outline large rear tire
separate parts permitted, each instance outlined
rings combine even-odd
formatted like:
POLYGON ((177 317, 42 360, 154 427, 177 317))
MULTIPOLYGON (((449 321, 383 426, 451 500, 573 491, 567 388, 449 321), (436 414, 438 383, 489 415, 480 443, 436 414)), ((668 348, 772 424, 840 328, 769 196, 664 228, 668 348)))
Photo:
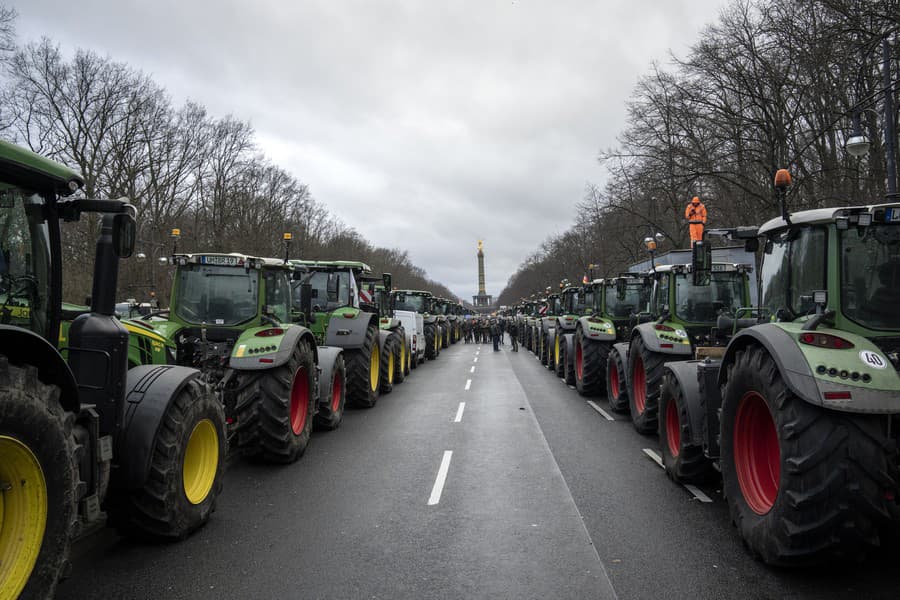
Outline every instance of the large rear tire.
POLYGON ((115 490, 108 504, 110 521, 122 535, 139 539, 164 540, 183 539, 206 523, 215 509, 217 499, 222 489, 228 446, 224 411, 221 403, 208 385, 196 378, 187 383, 172 400, 160 423, 152 454, 149 475, 143 487, 136 490, 115 490))
POLYGON ((77 493, 79 481, 76 454, 79 450, 72 434, 74 415, 63 410, 59 402, 60 392, 58 387, 44 384, 38 380, 37 368, 31 366, 17 367, 9 364, 7 357, 0 354, 0 487, 0 598, 51 598, 68 560, 73 525, 77 517, 77 493))
POLYGON ((379 380, 380 392, 382 395, 390 393, 393 390, 397 368, 397 358, 398 350, 395 343, 395 336, 389 335, 385 340, 383 347, 381 349, 379 372, 379 380))
POLYGON ((322 399, 326 405, 320 404, 314 420, 314 425, 318 428, 326 430, 333 430, 338 428, 342 422, 346 401, 346 369, 343 355, 337 355, 332 371, 330 383, 326 397, 322 399))
POLYGON ((723 486, 733 522, 750 551, 768 564, 783 565, 809 564, 835 558, 855 563, 880 542, 879 527, 889 522, 889 506, 898 493, 898 449, 885 433, 886 421, 883 417, 830 411, 803 401, 787 387, 775 362, 762 347, 752 346, 738 351, 724 387, 721 426, 721 462, 723 486))
POLYGON ((549 335, 544 333, 541 329, 540 336, 540 352, 539 356, 541 364, 545 366, 547 365, 550 359, 550 348, 549 335))
POLYGON ((405 337, 401 331, 397 331, 395 335, 394 347, 395 351, 395 360, 394 383, 399 384, 404 382, 407 373, 408 355, 406 349, 405 337))
POLYGON ((658 403, 665 355, 647 350, 640 335, 636 335, 632 341, 629 351, 629 369, 628 386, 630 409, 632 422, 638 433, 647 434, 656 432, 658 425, 658 403))
POLYGON ((623 359, 617 350, 611 350, 607 360, 606 377, 606 382, 607 398, 610 409, 616 412, 624 413, 629 411, 629 397, 627 389, 625 367, 623 363, 623 359))
POLYGON ((670 478, 679 483, 701 483, 715 478, 717 473, 711 460, 704 455, 702 446, 691 444, 693 438, 687 406, 682 390, 676 377, 667 369, 663 375, 658 414, 658 430, 661 454, 666 471, 670 478))
POLYGON ((554 347, 554 369, 557 376, 561 378, 565 378, 566 364, 568 360, 568 356, 566 356, 566 345, 564 336, 558 333, 555 338, 554 347))
POLYGON ((362 408, 371 408, 375 406, 380 394, 380 380, 381 360, 380 349, 377 338, 379 330, 374 326, 369 326, 366 332, 363 348, 345 352, 348 357, 346 363, 347 367, 348 401, 354 406, 362 408))
POLYGON ((585 337, 580 326, 576 331, 573 347, 575 354, 573 362, 576 389, 581 396, 595 396, 602 393, 604 380, 604 367, 607 360, 610 348, 608 343, 595 342, 585 337))

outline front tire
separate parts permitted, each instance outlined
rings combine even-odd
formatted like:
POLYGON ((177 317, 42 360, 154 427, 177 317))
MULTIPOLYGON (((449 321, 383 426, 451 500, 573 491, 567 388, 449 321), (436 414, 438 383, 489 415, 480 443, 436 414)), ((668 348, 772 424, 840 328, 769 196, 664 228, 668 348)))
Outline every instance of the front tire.
POLYGON ((738 351, 724 388, 721 427, 721 461, 724 490, 734 525, 750 550, 767 563, 777 565, 809 564, 835 558, 857 562, 880 542, 878 529, 890 519, 888 504, 898 492, 898 453, 896 444, 887 438, 882 418, 827 410, 804 402, 787 387, 774 360, 759 345, 738 351))
POLYGON ((603 366, 606 362, 609 352, 609 344, 592 341, 584 335, 583 330, 579 327, 576 331, 573 347, 575 352, 574 363, 574 376, 576 389, 581 396, 593 396, 598 395, 602 392, 603 384, 603 366))
POLYGON ((187 382, 170 404, 160 423, 152 454, 149 475, 142 488, 135 490, 116 490, 109 504, 110 521, 121 534, 140 539, 163 540, 183 539, 195 530, 206 524, 215 508, 217 499, 222 489, 226 458, 228 449, 225 417, 222 404, 206 383, 196 378, 187 382))
POLYGON ((694 434, 691 430, 687 404, 677 379, 670 371, 666 370, 663 377, 658 412, 658 430, 661 454, 666 471, 670 478, 679 483, 699 483, 711 480, 717 475, 711 461, 704 455, 702 446, 690 444, 694 434))
POLYGON ((658 413, 659 389, 661 381, 665 355, 647 350, 640 335, 636 335, 631 344, 629 351, 629 369, 628 386, 630 409, 632 422, 638 433, 647 434, 655 432, 658 426, 658 413))
POLYGON ((627 390, 625 366, 624 367, 623 360, 618 351, 612 350, 609 355, 607 362, 607 368, 606 385, 608 402, 610 409, 616 412, 624 413, 629 411, 629 395, 627 390))
POLYGON ((30 366, 19 367, 9 364, 7 357, 0 355, 0 484, 4 488, 0 495, 0 596, 12 598, 38 598, 51 597, 68 560, 73 524, 77 517, 78 468, 75 460, 77 449, 72 431, 75 416, 64 411, 59 402, 60 388, 43 384, 38 378, 37 368, 30 366))
POLYGON ((381 353, 379 371, 380 391, 382 395, 389 393, 393 390, 394 384, 394 379, 397 369, 397 350, 395 342, 395 336, 389 335, 385 340, 381 353))
POLYGON ((436 360, 438 353, 438 340, 437 342, 438 329, 435 324, 426 324, 424 328, 425 350, 425 359, 430 360, 436 360))
POLYGON ((326 430, 333 430, 338 428, 342 422, 346 401, 346 370, 343 355, 338 355, 332 368, 331 379, 327 394, 320 405, 314 420, 314 425, 318 428, 326 430))

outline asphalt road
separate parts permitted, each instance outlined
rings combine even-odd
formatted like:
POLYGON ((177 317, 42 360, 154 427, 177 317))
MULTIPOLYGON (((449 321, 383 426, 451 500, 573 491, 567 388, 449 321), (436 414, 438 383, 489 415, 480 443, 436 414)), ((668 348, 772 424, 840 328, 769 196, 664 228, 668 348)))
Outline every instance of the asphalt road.
POLYGON ((742 547, 729 522, 724 501, 713 486, 695 494, 671 482, 643 450, 657 447, 657 439, 638 435, 620 414, 609 421, 526 352, 492 351, 490 347, 458 343, 416 371, 373 409, 348 411, 340 430, 315 434, 306 455, 295 465, 280 467, 260 465, 238 458, 231 462, 217 511, 208 525, 184 542, 168 545, 133 544, 107 531, 78 545, 71 578, 59 585, 58 598, 655 598, 897 598, 900 594, 900 552, 895 548, 863 563, 800 571, 773 570, 754 561, 742 547))

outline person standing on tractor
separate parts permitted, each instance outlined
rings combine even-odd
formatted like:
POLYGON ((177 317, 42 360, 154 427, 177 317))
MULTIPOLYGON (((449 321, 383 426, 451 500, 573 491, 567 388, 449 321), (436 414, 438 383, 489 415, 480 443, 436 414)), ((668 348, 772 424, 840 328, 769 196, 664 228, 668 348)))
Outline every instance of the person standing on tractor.
POLYGON ((690 235, 691 239, 691 245, 703 239, 704 228, 707 221, 707 211, 705 206, 700 200, 699 196, 694 196, 691 201, 687 206, 685 210, 685 217, 689 224, 690 235))

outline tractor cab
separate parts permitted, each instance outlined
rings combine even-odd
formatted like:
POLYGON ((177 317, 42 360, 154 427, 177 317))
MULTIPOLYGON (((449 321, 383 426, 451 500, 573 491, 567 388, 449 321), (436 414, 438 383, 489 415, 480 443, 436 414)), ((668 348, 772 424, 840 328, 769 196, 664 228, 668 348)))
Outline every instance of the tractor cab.
POLYGON ((350 319, 356 318, 362 313, 373 315, 377 312, 374 300, 361 282, 372 274, 372 270, 367 264, 356 261, 327 261, 291 260, 290 264, 304 272, 295 277, 292 295, 294 305, 305 318, 319 345, 333 344, 325 340, 334 336, 328 334, 329 325, 335 316, 350 319))
POLYGON ((650 293, 652 289, 652 279, 643 275, 635 273, 623 273, 617 277, 599 280, 595 281, 595 297, 594 301, 595 313, 612 322, 619 339, 626 339, 629 331, 635 326, 650 319, 649 307, 650 293))
POLYGON ((430 292, 414 290, 395 290, 391 292, 394 302, 395 310, 409 311, 423 315, 430 314, 432 294, 430 292))

